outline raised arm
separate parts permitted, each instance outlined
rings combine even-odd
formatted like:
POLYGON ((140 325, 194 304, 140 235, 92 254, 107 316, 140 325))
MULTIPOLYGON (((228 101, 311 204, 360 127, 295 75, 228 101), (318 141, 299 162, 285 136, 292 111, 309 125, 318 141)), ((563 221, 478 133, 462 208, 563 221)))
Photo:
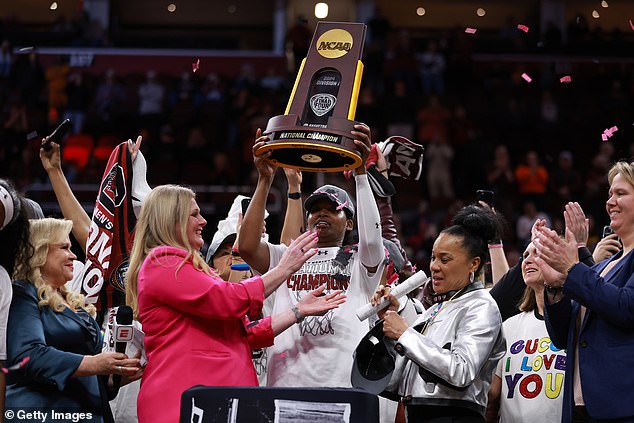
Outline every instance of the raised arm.
MULTIPOLYGON (((381 263, 385 256, 382 240, 381 227, 381 219, 375 199, 367 177, 365 162, 370 152, 371 147, 370 134, 370 129, 366 124, 354 125, 355 130, 351 132, 355 137, 354 142, 362 156, 362 163, 359 167, 355 169, 356 196, 357 202, 357 222, 359 238, 359 253, 361 262, 370 273, 376 272, 378 267, 381 263)), ((375 286, 370 288, 374 290, 375 286)))
POLYGON ((280 240, 284 245, 289 245, 292 240, 296 238, 302 233, 305 226, 302 203, 301 190, 302 174, 299 170, 284 168, 288 184, 288 191, 287 206, 280 240))
POLYGON ((63 216, 67 219, 73 222, 72 234, 85 252, 91 220, 75 196, 69 185, 61 166, 61 150, 59 144, 52 142, 50 151, 46 151, 41 147, 39 154, 43 166, 48 175, 63 216))
POLYGON ((251 268, 262 274, 268 270, 270 262, 270 255, 267 243, 261 236, 263 229, 266 202, 275 173, 276 167, 270 164, 265 159, 272 153, 268 152, 260 155, 256 155, 255 151, 262 146, 270 138, 261 135, 261 129, 256 130, 256 141, 253 148, 254 163, 258 172, 258 179, 255 191, 250 204, 243 219, 239 234, 240 244, 240 256, 249 264, 251 268))

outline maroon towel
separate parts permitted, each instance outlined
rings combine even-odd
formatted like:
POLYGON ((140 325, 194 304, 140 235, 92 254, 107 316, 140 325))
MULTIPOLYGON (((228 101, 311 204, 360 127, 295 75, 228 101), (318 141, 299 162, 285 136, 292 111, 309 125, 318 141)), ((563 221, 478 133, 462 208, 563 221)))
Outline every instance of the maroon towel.
POLYGON ((136 221, 132 204, 132 164, 131 155, 127 148, 127 143, 124 142, 115 147, 105 168, 93 214, 86 249, 86 263, 83 270, 81 291, 86 297, 86 302, 97 306, 98 316, 97 321, 101 324, 104 315, 108 308, 125 304, 125 292, 124 279, 129 263, 129 251, 132 244, 133 232, 136 221))

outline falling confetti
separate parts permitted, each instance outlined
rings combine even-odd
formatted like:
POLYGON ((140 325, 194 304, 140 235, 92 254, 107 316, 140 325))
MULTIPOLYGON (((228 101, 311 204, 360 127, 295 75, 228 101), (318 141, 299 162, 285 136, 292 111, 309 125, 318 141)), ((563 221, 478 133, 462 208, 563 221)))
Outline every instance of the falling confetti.
POLYGON ((200 59, 197 59, 196 62, 192 63, 192 71, 195 73, 199 68, 200 63, 200 59))
POLYGON ((30 359, 30 357, 26 356, 28 357, 23 358, 20 362, 14 365, 7 368, 3 367, 2 366, 1 371, 6 374, 7 374, 11 371, 17 370, 20 369, 26 365, 26 364, 30 359))
POLYGON ((570 83, 572 81, 571 76, 566 75, 561 78, 560 77, 560 82, 563 83, 570 83))
POLYGON ((526 33, 528 33, 529 29, 529 27, 525 25, 521 24, 518 24, 517 27, 520 30, 526 33))
POLYGON ((618 127, 617 126, 613 126, 613 127, 605 129, 602 134, 601 137, 603 141, 607 141, 609 138, 613 136, 613 133, 618 131, 618 127))
POLYGON ((526 73, 522 73, 521 77, 527 82, 530 83, 532 82, 532 78, 526 73))
POLYGON ((465 33, 471 34, 475 34, 477 31, 477 29, 468 27, 465 29, 465 33))

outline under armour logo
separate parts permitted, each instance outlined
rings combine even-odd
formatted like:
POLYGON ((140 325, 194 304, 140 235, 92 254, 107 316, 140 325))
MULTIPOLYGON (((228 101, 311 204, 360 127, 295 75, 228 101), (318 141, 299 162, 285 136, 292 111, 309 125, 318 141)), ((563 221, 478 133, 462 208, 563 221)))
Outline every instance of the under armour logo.
POLYGON ((375 222, 376 228, 377 229, 379 229, 380 225, 378 222, 376 224, 375 222))
POLYGON ((317 253, 318 256, 322 254, 325 255, 329 254, 328 253, 328 251, 324 251, 318 250, 317 253))

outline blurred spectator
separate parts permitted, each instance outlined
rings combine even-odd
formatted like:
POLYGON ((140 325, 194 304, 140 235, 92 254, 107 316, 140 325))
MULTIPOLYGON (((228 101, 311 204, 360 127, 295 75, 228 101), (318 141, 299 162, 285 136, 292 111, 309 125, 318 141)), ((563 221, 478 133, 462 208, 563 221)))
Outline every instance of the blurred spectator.
POLYGON ((536 151, 531 150, 526 153, 524 162, 518 165, 515 170, 515 175, 518 191, 523 201, 529 200, 534 202, 538 208, 543 207, 544 201, 544 196, 546 192, 549 175, 547 170, 539 161, 539 157, 536 151))
POLYGON ((139 118, 141 126, 148 129, 153 139, 158 135, 159 128, 163 121, 164 117, 163 115, 164 111, 163 107, 165 91, 163 85, 158 82, 156 73, 153 69, 146 72, 146 80, 138 87, 139 105, 139 118))
POLYGON ((416 118, 418 126, 418 141, 421 143, 426 143, 436 138, 446 138, 448 133, 447 124, 451 116, 449 110, 442 105, 437 95, 431 95, 429 99, 428 105, 418 111, 416 118))
POLYGON ((298 72, 301 62, 307 55, 313 35, 313 31, 308 27, 307 20, 302 14, 297 17, 294 25, 290 27, 285 37, 286 42, 290 43, 293 56, 294 66, 294 73, 298 72))
POLYGON ((49 109, 55 109, 55 115, 59 115, 66 106, 68 101, 66 90, 68 77, 70 70, 67 59, 64 56, 60 55, 55 65, 50 66, 46 69, 45 76, 47 81, 48 95, 48 103, 49 109))
POLYGON ((515 211, 513 206, 516 201, 516 191, 515 177, 507 146, 503 144, 495 146, 493 160, 487 165, 487 179, 488 185, 494 192, 498 200, 495 202, 495 206, 507 219, 511 219, 514 215, 515 211))
POLYGON ((385 51, 388 45, 389 35, 391 29, 391 25, 389 20, 383 13, 380 7, 376 6, 374 9, 374 14, 367 23, 368 31, 368 43, 381 50, 385 51))
POLYGON ((523 213, 518 217, 516 225, 516 234, 518 245, 522 246, 525 248, 531 240, 531 229, 537 219, 543 219, 547 222, 547 226, 551 227, 551 219, 546 213, 537 208, 535 202, 528 200, 523 203, 522 208, 523 213))
POLYGON ((79 71, 73 71, 68 78, 68 83, 66 87, 66 93, 68 100, 65 112, 64 113, 64 118, 71 119, 73 126, 72 133, 82 133, 83 131, 85 116, 90 104, 91 98, 91 92, 87 86, 86 86, 83 74, 79 71))
POLYGON ((559 119, 559 109, 557 104, 554 100, 551 92, 546 90, 542 93, 542 97, 540 107, 540 116, 541 122, 547 126, 551 126, 557 124, 559 119))
POLYGON ((415 116, 415 106, 414 99, 408 94, 406 82, 400 79, 393 80, 393 90, 387 91, 390 93, 385 102, 385 118, 387 126, 386 128, 387 134, 404 136, 405 138, 412 139, 414 134, 414 127, 413 123, 415 116))
POLYGON ((550 172, 549 183, 549 191, 554 194, 551 209, 555 212, 562 210, 564 205, 571 201, 581 201, 582 180, 581 175, 573 166, 573 154, 568 150, 560 151, 556 167, 550 172))
POLYGON ((419 55, 419 66, 421 79, 424 93, 428 95, 432 94, 445 95, 444 74, 446 67, 446 62, 444 57, 438 50, 438 43, 433 40, 428 42, 426 51, 419 55))
POLYGON ((105 74, 103 79, 98 85, 94 104, 99 117, 108 130, 112 130, 111 125, 117 118, 119 114, 124 113, 123 106, 127 96, 121 83, 117 80, 114 69, 108 69, 105 74))
POLYGON ((445 207, 451 199, 453 201, 454 195, 451 168, 452 161, 454 154, 453 148, 448 144, 446 139, 438 135, 436 135, 425 148, 425 160, 427 167, 427 185, 431 204, 433 208, 438 208, 445 207))
POLYGON ((259 85, 264 89, 274 94, 286 88, 287 79, 278 73, 277 69, 273 66, 269 66, 266 73, 260 80, 259 85))
POLYGON ((39 56, 34 49, 27 54, 18 55, 13 70, 15 85, 21 96, 22 101, 29 107, 36 107, 41 101, 41 96, 45 83, 44 70, 39 60, 39 56))

